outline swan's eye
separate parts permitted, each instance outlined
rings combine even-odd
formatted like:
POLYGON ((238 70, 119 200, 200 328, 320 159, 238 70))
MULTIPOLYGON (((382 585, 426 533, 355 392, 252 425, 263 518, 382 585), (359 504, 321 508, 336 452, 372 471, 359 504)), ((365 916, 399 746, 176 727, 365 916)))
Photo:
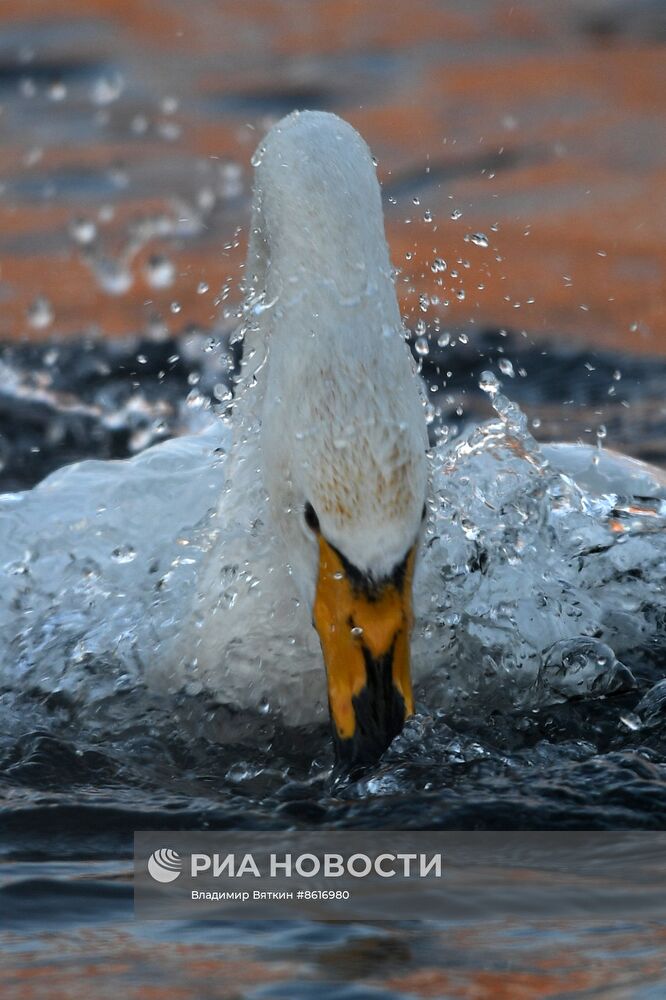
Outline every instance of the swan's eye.
POLYGON ((313 532, 318 533, 319 531, 319 520, 315 511, 311 504, 307 502, 304 509, 304 516, 306 524, 313 532))

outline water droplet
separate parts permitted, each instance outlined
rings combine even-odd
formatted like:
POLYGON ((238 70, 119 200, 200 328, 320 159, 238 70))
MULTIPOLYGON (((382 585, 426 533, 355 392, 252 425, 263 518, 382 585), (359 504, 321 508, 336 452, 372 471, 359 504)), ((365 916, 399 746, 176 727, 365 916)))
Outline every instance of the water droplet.
POLYGON ((478 232, 469 234, 465 238, 465 240, 479 247, 485 248, 489 248, 489 241, 487 236, 483 233, 478 232))
POLYGON ((512 364, 510 360, 506 358, 501 358, 498 363, 498 367, 502 373, 512 378, 516 377, 515 376, 515 372, 512 364))
POLYGON ((262 163, 263 157, 265 153, 265 146, 262 144, 257 148, 252 156, 250 161, 252 166, 256 168, 262 163))
POLYGON ((123 165, 119 164, 115 164, 108 170, 108 175, 111 182, 117 189, 124 189, 128 187, 129 183, 129 174, 123 165))
POLYGON ((415 342, 415 349, 417 354, 421 356, 426 356, 429 352, 429 344, 427 338, 422 336, 418 336, 415 342))
POLYGON ((115 562, 123 564, 132 562, 136 556, 136 550, 130 545, 123 545, 114 549, 111 555, 115 562))
POLYGON ((431 266, 431 271, 434 273, 442 273, 446 271, 447 265, 443 259, 438 257, 439 258, 435 258, 431 266))
POLYGON ((230 402, 233 397, 231 390, 223 383, 216 383, 213 389, 213 396, 220 402, 230 402))
POLYGON ((451 220, 456 221, 462 217, 462 211, 458 209, 454 209, 451 214, 451 220))
POLYGON ((161 102, 161 110, 164 115, 172 115, 178 110, 179 102, 177 98, 173 96, 165 96, 161 102))
MULTIPOLYGON (((273 297, 270 301, 266 301, 265 297, 265 293, 261 293, 255 300, 250 301, 251 312, 257 316, 261 315, 274 307, 278 300, 278 296, 273 297)), ((227 297, 225 294, 223 298, 227 297)))
POLYGON ((47 95, 50 100, 54 102, 62 102, 67 96, 67 86, 61 81, 54 81, 49 87, 47 91, 47 95))
POLYGON ((170 310, 173 314, 177 314, 181 312, 182 305, 177 301, 173 301, 170 305, 170 310))
POLYGON ((633 713, 627 712, 620 715, 620 722, 632 732, 637 732, 642 728, 643 724, 641 720, 633 713))
POLYGON ((175 267, 172 261, 164 255, 155 254, 150 257, 147 263, 145 271, 148 284, 154 288, 164 288, 168 287, 173 283, 175 276, 175 267))
POLYGON ((209 287, 208 283, 204 281, 199 281, 197 288, 197 294, 202 295, 209 291, 209 287))
POLYGON ((79 217, 72 220, 70 224, 69 231, 71 238, 82 247, 93 243, 97 236, 97 228, 95 222, 89 219, 83 217, 79 217))
POLYGON ((428 223, 432 223, 433 219, 431 210, 426 210, 424 213, 423 218, 424 222, 428 223))
POLYGON ((180 124, 174 121, 166 121, 157 123, 157 131, 160 136, 167 141, 173 142, 180 138, 182 132, 182 128, 180 124))
POLYGON ((101 106, 111 104, 119 98, 124 88, 124 77, 118 72, 112 72, 112 73, 104 75, 94 81, 91 91, 91 99, 94 104, 101 106))
POLYGON ((363 627, 355 626, 351 628, 351 634, 355 637, 361 637, 364 633, 363 627))
POLYGON ((94 273, 101 287, 110 295, 119 296, 123 295, 132 287, 133 277, 131 272, 124 262, 107 258, 101 258, 96 261, 94 267, 94 273))
POLYGON ((496 376, 491 371, 485 371, 481 373, 479 381, 479 387, 485 392, 492 397, 496 396, 500 389, 500 383, 496 376))
POLYGON ((50 302, 46 297, 39 295, 29 305, 27 311, 27 319, 30 326, 34 329, 39 330, 47 328, 53 323, 54 317, 54 312, 50 302))
POLYGON ((438 347, 447 347, 450 343, 451 336, 449 332, 444 332, 438 337, 437 342, 438 347))
POLYGON ((597 639, 580 636, 572 639, 560 640, 544 651, 544 658, 539 670, 536 686, 541 698, 552 703, 561 703, 570 698, 587 694, 598 697, 622 691, 632 690, 636 683, 631 671, 615 657, 613 650, 597 639))
POLYGON ((138 135, 143 135, 147 132, 149 125, 148 118, 142 114, 137 114, 132 119, 130 123, 130 129, 133 134, 138 135))

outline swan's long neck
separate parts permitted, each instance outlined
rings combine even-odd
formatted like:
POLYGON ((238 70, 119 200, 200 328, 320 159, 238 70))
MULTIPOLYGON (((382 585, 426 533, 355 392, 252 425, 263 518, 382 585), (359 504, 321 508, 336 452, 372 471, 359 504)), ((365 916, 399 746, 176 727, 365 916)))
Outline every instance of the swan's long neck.
POLYGON ((253 160, 256 168, 252 228, 246 275, 246 390, 240 398, 259 449, 242 448, 253 457, 251 471, 260 472, 267 500, 267 521, 283 544, 278 560, 287 562, 319 633, 329 681, 329 701, 341 758, 356 764, 379 756, 413 710, 409 663, 411 584, 427 487, 426 434, 419 388, 404 339, 383 228, 380 191, 369 150, 353 128, 334 116, 315 112, 290 116, 271 130, 253 160))
POLYGON ((332 115, 308 112, 292 115, 273 129, 255 155, 255 182, 252 221, 245 277, 248 317, 247 356, 253 354, 252 371, 265 356, 267 344, 275 328, 288 332, 289 352, 310 351, 315 336, 320 350, 339 353, 348 359, 361 352, 366 356, 374 341, 377 351, 382 350, 382 338, 401 327, 384 232, 380 193, 369 148, 349 125, 332 115))
POLYGON ((244 346, 246 387, 240 402, 260 433, 262 474, 272 508, 293 553, 297 550, 304 503, 313 505, 328 540, 344 554, 352 551, 358 567, 377 576, 390 571, 413 543, 420 521, 426 478, 425 457, 426 437, 420 390, 404 340, 384 231, 380 191, 368 146, 349 125, 332 115, 308 112, 290 116, 272 129, 257 153, 252 228, 245 282, 248 325, 244 346), (285 512, 300 511, 296 528, 285 512))

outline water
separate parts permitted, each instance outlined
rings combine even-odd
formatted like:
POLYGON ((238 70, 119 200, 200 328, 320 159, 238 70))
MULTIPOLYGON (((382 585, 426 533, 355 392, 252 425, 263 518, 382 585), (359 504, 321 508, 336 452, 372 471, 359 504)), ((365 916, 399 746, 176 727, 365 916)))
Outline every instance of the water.
POLYGON ((416 589, 415 667, 419 711, 373 771, 354 782, 333 783, 320 667, 314 646, 290 635, 294 622, 272 625, 273 647, 307 677, 303 698, 313 703, 295 749, 289 693, 234 682, 256 655, 257 637, 247 630, 248 594, 262 613, 274 602, 251 563, 254 532, 241 525, 235 542, 217 509, 229 460, 230 424, 209 409, 207 431, 166 442, 124 464, 91 462, 54 473, 32 492, 6 494, 2 502, 2 601, 4 684, 1 704, 4 775, 25 838, 45 793, 52 816, 77 804, 78 816, 111 810, 120 835, 167 813, 184 827, 205 815, 210 824, 355 826, 573 828, 657 827, 664 822, 664 745, 660 729, 666 608, 661 585, 666 557, 666 490, 647 468, 593 448, 542 446, 532 438, 522 411, 501 392, 497 377, 483 371, 479 382, 498 414, 433 451, 434 488, 416 589), (211 558, 222 577, 220 603, 232 641, 222 636, 214 675, 186 659, 198 641, 189 602, 184 600, 211 558), (219 566, 238 541, 249 559, 247 572, 219 566))
MULTIPOLYGON (((165 412, 164 435, 189 426, 173 422, 194 370, 210 407, 184 414, 195 429, 204 416, 209 429, 136 454, 132 465, 98 462, 55 473, 33 492, 5 495, 3 503, 3 690, 0 700, 2 762, 0 848, 13 927, 3 947, 21 950, 21 965, 38 970, 60 946, 50 931, 36 955, 25 952, 25 937, 65 922, 71 955, 62 979, 73 990, 92 939, 110 956, 129 951, 136 980, 153 975, 151 961, 166 942, 199 941, 200 953, 226 970, 241 948, 243 968, 257 970, 261 989, 275 990, 285 968, 292 997, 295 979, 337 983, 360 978, 398 998, 425 981, 440 989, 471 989, 485 956, 501 982, 498 954, 512 941, 516 969, 543 985, 544 968, 563 957, 562 939, 577 932, 565 919, 536 931, 514 922, 496 922, 480 949, 474 919, 454 930, 476 940, 474 967, 451 972, 447 928, 361 928, 321 933, 310 926, 253 928, 250 942, 238 928, 128 927, 127 863, 133 830, 169 828, 664 829, 666 746, 663 735, 664 561, 664 487, 649 470, 596 448, 555 448, 535 442, 523 412, 502 393, 500 366, 465 375, 466 354, 455 355, 460 380, 469 384, 468 411, 479 413, 492 401, 495 418, 461 426, 434 453, 436 493, 430 507, 418 603, 423 610, 415 632, 418 711, 375 768, 356 781, 335 781, 325 713, 295 731, 280 719, 269 700, 229 709, 194 671, 163 688, 145 683, 153 661, 183 614, 182 599, 209 547, 212 514, 222 489, 230 434, 212 391, 231 363, 201 342, 164 345, 156 356, 131 347, 145 361, 142 394, 150 398, 149 413, 165 412), (383 954, 401 944, 395 977, 378 961, 367 972, 339 957, 332 980, 328 955, 345 953, 348 934, 383 954), (169 382, 158 379, 166 353, 189 359, 169 382), (539 959, 520 944, 537 933, 539 959)), ((76 444, 83 455, 99 450, 100 428, 116 426, 116 455, 136 452, 136 430, 128 419, 136 388, 91 397, 87 371, 114 364, 113 349, 99 346, 59 369, 60 388, 47 397, 52 414, 95 413, 78 427, 76 444)), ((612 935, 654 937, 656 928, 615 927, 580 943, 574 971, 564 962, 553 980, 563 989, 590 976, 586 953, 613 952, 612 935)), ((30 438, 19 421, 3 474, 14 485, 61 462, 58 442, 27 469, 20 457, 30 438)), ((10 356, 13 384, 27 410, 43 406, 43 393, 21 380, 20 350, 10 356)), ((640 958, 637 975, 659 979, 654 959, 640 958)), ((30 362, 54 368, 46 348, 30 362)), ((431 425, 433 441, 441 440, 441 414, 431 425)), ((514 344, 517 367, 529 360, 514 344)), ((554 351, 551 371, 559 372, 561 360, 554 351)))
MULTIPOLYGON (((412 1000, 416 997, 587 995, 652 1000, 662 995, 664 928, 619 920, 595 927, 551 921, 528 925, 516 919, 501 922, 454 921, 426 927, 413 924, 385 925, 330 925, 309 923, 222 925, 168 924, 132 925, 129 888, 117 879, 100 880, 101 872, 90 865, 91 880, 70 891, 61 891, 56 913, 60 928, 39 940, 44 924, 36 913, 18 929, 12 929, 6 939, 16 942, 23 972, 20 978, 10 970, 3 985, 11 997, 26 979, 38 985, 47 980, 52 994, 88 998, 93 981, 96 997, 111 998, 114 985, 130 982, 135 990, 159 989, 167 995, 203 996, 215 985, 216 996, 292 1000, 297 997, 324 997, 328 1000, 412 1000)), ((52 905, 52 897, 35 886, 35 903, 52 905)), ((62 881, 74 873, 63 865, 62 881)))

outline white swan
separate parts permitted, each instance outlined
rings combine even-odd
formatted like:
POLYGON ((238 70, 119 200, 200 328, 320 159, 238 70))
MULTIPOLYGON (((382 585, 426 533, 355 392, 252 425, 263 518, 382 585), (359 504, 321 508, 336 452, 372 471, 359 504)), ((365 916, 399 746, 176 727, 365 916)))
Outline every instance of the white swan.
MULTIPOLYGON (((245 335, 245 384, 234 419, 241 449, 232 465, 232 490, 255 478, 253 495, 265 490, 269 528, 263 539, 261 584, 303 600, 298 630, 308 632, 311 617, 320 639, 328 682, 328 700, 340 755, 355 762, 381 754, 413 709, 409 656, 412 578, 427 491, 427 436, 421 386, 404 338, 385 238, 380 193, 370 152, 360 136, 345 122, 330 114, 306 112, 287 117, 272 129, 253 158, 256 171, 252 222, 245 281, 250 326, 245 335)), ((220 668, 220 632, 227 646, 229 623, 219 611, 219 556, 210 558, 201 599, 204 626, 197 650, 198 669, 208 673, 220 668)), ((281 658, 270 639, 257 635, 255 656, 281 658)), ((220 521, 239 506, 223 502, 220 521)), ((260 613, 247 610, 244 627, 260 613)), ((277 628, 282 648, 283 625, 277 628)))
MULTIPOLYGON (((256 179, 246 278, 244 366, 231 416, 200 435, 168 441, 126 462, 85 462, 56 472, 33 490, 0 500, 0 656, 5 682, 22 689, 65 692, 82 704, 146 683, 161 691, 208 692, 232 706, 275 710, 294 725, 330 714, 340 757, 352 766, 379 756, 413 710, 412 683, 432 674, 441 686, 431 703, 448 705, 457 692, 477 705, 513 705, 522 698, 548 697, 548 675, 564 642, 611 643, 617 654, 646 645, 657 629, 666 559, 663 504, 622 505, 621 496, 665 494, 658 471, 607 452, 573 446, 538 448, 516 409, 499 395, 494 402, 502 418, 470 431, 452 448, 438 448, 429 472, 423 392, 403 336, 384 233, 379 189, 369 151, 354 129, 333 115, 307 112, 290 116, 272 129, 255 155, 256 179)), ((576 659, 575 693, 608 673, 607 653, 597 650, 584 670, 576 659)))
MULTIPOLYGON (((605 609, 570 586, 563 567, 550 558, 551 537, 525 540, 526 533, 551 513, 549 500, 523 515, 520 497, 547 491, 552 475, 556 492, 569 489, 569 511, 560 560, 585 503, 574 482, 565 488, 547 461, 606 492, 655 492, 655 472, 638 463, 581 447, 555 446, 540 452, 524 426, 480 429, 476 446, 464 440, 455 456, 455 475, 451 474, 451 455, 441 448, 429 478, 423 389, 405 342, 384 232, 380 193, 370 152, 358 133, 335 115, 307 112, 290 115, 271 130, 255 154, 255 190, 245 281, 247 325, 243 382, 232 420, 234 440, 228 465, 228 489, 217 510, 221 544, 212 543, 196 582, 193 617, 201 624, 194 641, 189 630, 172 663, 192 662, 192 672, 207 690, 221 690, 236 704, 268 704, 293 723, 309 720, 328 701, 339 755, 352 764, 378 757, 413 710, 412 680, 424 679, 454 655, 461 675, 453 682, 468 695, 480 687, 494 657, 518 664, 503 693, 509 705, 535 678, 522 664, 536 664, 543 649, 577 634, 581 607, 588 613, 587 634, 606 634, 598 623, 605 609), (514 600, 516 641, 500 654, 494 627, 510 636, 505 609, 514 600), (469 572, 483 543, 485 518, 491 573, 469 572), (467 649, 457 650, 457 624, 468 614, 469 621, 467 649), (422 543, 426 496, 433 507, 427 546, 422 543), (413 578, 418 629, 410 648, 413 578), (541 578, 545 559, 553 581, 541 578), (504 507, 522 523, 514 526, 504 507)), ((598 529, 584 509, 582 530, 598 529)))

